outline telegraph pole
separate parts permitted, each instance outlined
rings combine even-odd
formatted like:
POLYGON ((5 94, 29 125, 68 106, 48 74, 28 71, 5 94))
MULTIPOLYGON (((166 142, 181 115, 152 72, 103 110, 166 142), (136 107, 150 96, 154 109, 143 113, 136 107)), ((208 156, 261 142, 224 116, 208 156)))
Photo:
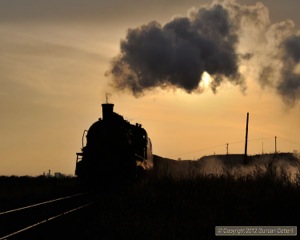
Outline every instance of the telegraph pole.
POLYGON ((275 136, 275 154, 277 154, 277 136, 275 136))
POLYGON ((228 156, 228 145, 230 144, 226 143, 226 148, 227 154, 228 156))
POLYGON ((248 138, 248 131, 249 117, 249 113, 247 113, 246 124, 246 130, 245 143, 245 147, 244 160, 245 165, 247 162, 247 152, 248 138))

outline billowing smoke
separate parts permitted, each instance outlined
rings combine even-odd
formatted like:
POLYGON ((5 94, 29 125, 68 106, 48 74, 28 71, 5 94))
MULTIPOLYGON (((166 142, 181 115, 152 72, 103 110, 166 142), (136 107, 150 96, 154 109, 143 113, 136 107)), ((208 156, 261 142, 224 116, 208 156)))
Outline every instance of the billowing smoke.
POLYGON ((215 92, 224 81, 230 82, 245 91, 247 77, 251 74, 251 80, 257 79, 263 88, 272 87, 282 96, 285 103, 293 104, 300 98, 300 36, 296 35, 293 22, 289 20, 278 23, 270 23, 268 8, 261 3, 251 6, 242 5, 233 1, 216 1, 209 5, 196 9, 191 9, 186 17, 176 17, 169 22, 163 25, 155 21, 149 23, 133 29, 129 29, 125 39, 121 41, 119 55, 112 60, 111 67, 106 74, 111 77, 113 87, 118 90, 129 90, 136 96, 140 96, 146 91, 158 87, 163 88, 180 88, 189 93, 195 92, 200 94, 203 90, 201 84, 205 71, 210 77, 210 88, 215 92))
POLYGON ((263 51, 259 54, 257 54, 257 59, 260 58, 264 63, 260 62, 262 67, 258 68, 260 72, 259 79, 262 87, 273 87, 282 98, 287 105, 293 105, 300 99, 300 36, 294 32, 294 23, 290 20, 281 22, 272 25, 267 29, 265 41, 261 43, 261 47, 265 47, 265 51, 263 51), (261 55, 265 54, 265 56, 261 55))
POLYGON ((277 89, 279 93, 283 96, 285 101, 289 104, 292 104, 300 98, 300 36, 291 36, 283 42, 284 52, 283 60, 282 77, 282 81, 278 84, 277 89))
POLYGON ((161 177, 167 176, 178 179, 185 178, 196 178, 200 176, 208 176, 221 177, 219 176, 231 177, 235 179, 245 178, 268 177, 272 179, 287 181, 294 183, 300 184, 300 156, 298 156, 286 153, 277 155, 267 154, 247 157, 251 161, 247 164, 243 163, 244 159, 244 155, 219 155, 205 156, 196 161, 190 160, 185 160, 177 161, 156 156, 154 157, 155 169, 156 174, 161 177))
POLYGON ((217 86, 226 78, 237 84, 243 82, 240 74, 238 68, 239 57, 236 51, 236 46, 238 42, 238 38, 235 25, 229 16, 229 12, 220 4, 216 4, 209 8, 203 8, 191 11, 188 17, 178 17, 163 26, 157 22, 152 22, 135 29, 129 29, 125 40, 121 41, 121 53, 113 60, 111 71, 114 87, 118 89, 130 89, 136 95, 140 95, 144 90, 159 87, 163 88, 170 86, 178 87, 183 89, 189 93, 197 90, 202 75, 205 71, 215 77, 211 87, 215 91, 217 86))

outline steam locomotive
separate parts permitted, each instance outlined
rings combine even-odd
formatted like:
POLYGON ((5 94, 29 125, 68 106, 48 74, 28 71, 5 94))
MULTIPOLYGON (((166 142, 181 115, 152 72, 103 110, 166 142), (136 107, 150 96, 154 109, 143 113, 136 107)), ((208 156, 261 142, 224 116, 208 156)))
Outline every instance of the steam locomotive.
POLYGON ((101 118, 90 127, 88 131, 86 129, 83 133, 82 140, 82 151, 77 153, 75 174, 79 178, 95 184, 107 184, 126 181, 133 181, 140 175, 146 171, 153 169, 152 143, 145 129, 138 123, 134 125, 125 120, 122 116, 114 112, 114 104, 106 103, 102 105, 102 120, 101 118), (84 140, 86 136, 86 145, 84 146, 84 140))

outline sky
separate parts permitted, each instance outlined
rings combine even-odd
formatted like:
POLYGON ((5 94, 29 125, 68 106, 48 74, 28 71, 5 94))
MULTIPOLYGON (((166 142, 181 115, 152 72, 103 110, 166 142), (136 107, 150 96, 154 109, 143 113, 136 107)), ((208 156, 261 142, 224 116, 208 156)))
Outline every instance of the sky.
POLYGON ((223 2, 219 8, 211 1, 195 0, 121 0, 57 0, 47 1, 25 0, 1 0, 0 5, 0 132, 0 175, 38 175, 48 171, 74 175, 76 158, 76 152, 80 152, 82 132, 102 117, 101 104, 106 101, 105 93, 109 93, 109 102, 115 104, 115 111, 134 124, 141 123, 152 140, 154 154, 175 159, 196 159, 205 155, 226 153, 226 143, 230 153, 244 153, 246 114, 250 112, 248 154, 270 153, 274 151, 274 140, 277 135, 277 150, 283 152, 300 151, 300 49, 299 32, 300 28, 299 1, 264 0, 259 4, 252 0, 223 2), (187 19, 194 24, 188 25, 190 31, 196 34, 195 39, 206 41, 206 47, 198 45, 179 29, 180 23, 187 19), (157 38, 152 38, 152 29, 157 32, 166 45, 158 50, 157 38), (228 31, 224 31, 223 22, 211 20, 221 16, 228 21, 228 31), (209 54, 200 58, 196 53, 208 50, 209 54), (153 52, 160 54, 153 61, 153 52), (166 51, 170 45, 174 46, 170 51, 166 51))

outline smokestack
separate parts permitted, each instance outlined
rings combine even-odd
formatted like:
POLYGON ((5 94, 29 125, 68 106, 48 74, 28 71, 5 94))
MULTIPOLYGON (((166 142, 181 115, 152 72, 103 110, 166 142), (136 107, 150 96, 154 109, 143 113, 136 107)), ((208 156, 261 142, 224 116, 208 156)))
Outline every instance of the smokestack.
POLYGON ((113 112, 113 110, 114 104, 106 103, 104 104, 102 104, 102 117, 104 121, 106 121, 110 119, 111 119, 113 112))
POLYGON ((245 143, 245 147, 244 160, 245 165, 247 162, 247 151, 248 137, 248 129, 249 117, 249 113, 247 113, 246 126, 246 130, 245 143))

